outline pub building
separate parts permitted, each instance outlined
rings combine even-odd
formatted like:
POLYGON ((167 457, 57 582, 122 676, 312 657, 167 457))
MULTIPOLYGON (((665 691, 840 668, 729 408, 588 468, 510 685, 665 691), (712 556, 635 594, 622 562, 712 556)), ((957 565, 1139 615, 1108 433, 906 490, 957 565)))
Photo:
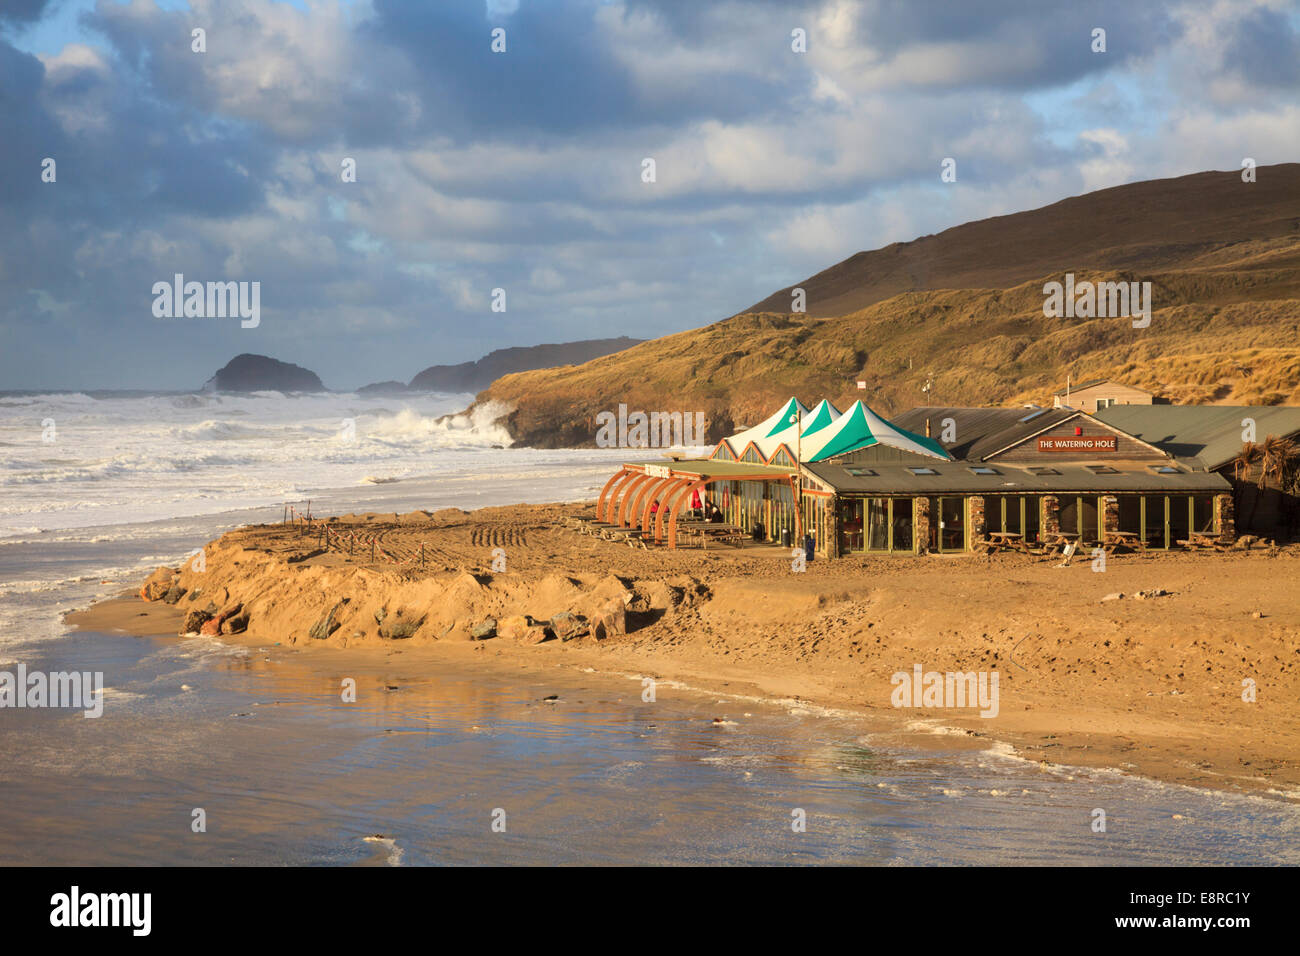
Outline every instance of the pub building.
MULTIPOLYGON (((1234 539, 1233 481, 1196 457, 1180 457, 1176 452, 1197 446, 1192 441, 1147 441, 1089 413, 1072 408, 915 408, 888 421, 859 401, 843 412, 825 400, 811 409, 792 398, 762 422, 720 441, 707 458, 626 463, 605 485, 598 500, 597 521, 634 531, 644 540, 674 548, 704 537, 690 513, 696 497, 721 508, 723 521, 748 540, 779 544, 798 543, 810 535, 815 552, 826 559, 861 553, 960 552, 974 550, 992 534, 1034 545, 1046 541, 1076 540, 1082 548, 1114 539, 1149 549, 1173 549, 1195 532, 1228 543, 1234 539)), ((1147 434, 1161 430, 1149 417, 1171 406, 1146 406, 1147 434)))

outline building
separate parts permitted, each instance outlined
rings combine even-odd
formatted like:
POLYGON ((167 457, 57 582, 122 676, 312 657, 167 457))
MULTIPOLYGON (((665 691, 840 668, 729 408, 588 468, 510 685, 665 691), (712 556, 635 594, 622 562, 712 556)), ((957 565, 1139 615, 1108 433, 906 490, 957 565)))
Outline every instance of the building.
POLYGON ((1203 470, 1220 474, 1232 484, 1237 532, 1293 538, 1300 534, 1300 499, 1293 484, 1289 488, 1281 470, 1269 469, 1266 475, 1262 460, 1253 462, 1247 469, 1238 462, 1247 441, 1261 450, 1269 438, 1293 441, 1292 468, 1300 466, 1293 456, 1300 455, 1300 406, 1190 406, 1159 405, 1147 407, 1121 406, 1107 408, 1097 414, 1097 419, 1142 439, 1203 470))
POLYGON ((1152 392, 1106 379, 1093 379, 1067 388, 1055 394, 1053 404, 1055 408, 1068 407, 1091 413, 1110 407, 1120 405, 1151 405, 1157 402, 1152 392))
MULTIPOLYGON (((1030 542, 1063 533, 1089 546, 1112 532, 1129 532, 1149 548, 1173 548, 1193 531, 1235 538, 1233 482, 1181 446, 1150 440, 1078 409, 917 408, 888 422, 859 401, 842 413, 825 400, 811 410, 792 398, 767 419, 720 442, 706 459, 628 463, 604 485, 598 503, 598 520, 640 530, 644 538, 676 548, 682 517, 697 492, 719 504, 728 522, 763 542, 811 535, 819 555, 969 551, 990 532, 1016 533, 1030 542)), ((1153 406, 1145 411, 1168 410, 1175 406, 1153 406)))

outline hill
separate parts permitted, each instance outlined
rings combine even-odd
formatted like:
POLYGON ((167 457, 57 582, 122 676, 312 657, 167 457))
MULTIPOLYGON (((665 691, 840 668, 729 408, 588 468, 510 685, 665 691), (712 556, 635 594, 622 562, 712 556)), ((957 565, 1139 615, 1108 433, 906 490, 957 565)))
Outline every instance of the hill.
POLYGON ((476 392, 503 375, 519 372, 578 364, 638 345, 642 340, 624 337, 496 349, 479 360, 460 364, 431 366, 418 373, 410 382, 409 389, 419 391, 460 392, 476 392))
POLYGON ((325 387, 316 373, 302 367, 257 354, 244 353, 235 357, 216 373, 204 386, 205 390, 238 392, 259 391, 325 391, 325 387))
POLYGON ((848 402, 862 396, 885 415, 921 404, 968 405, 1046 402, 1067 377, 1120 379, 1183 403, 1300 404, 1300 163, 1258 168, 1258 182, 1243 184, 1239 172, 1213 172, 1115 187, 1034 210, 958 226, 934 236, 857 255, 805 281, 809 314, 790 314, 788 289, 768 297, 751 310, 702 328, 663 337, 575 367, 506 375, 478 396, 514 408, 503 421, 518 443, 548 447, 593 444, 596 414, 627 404, 631 409, 706 412, 711 440, 753 423, 790 394, 848 402), (1043 286, 1070 271, 1077 280, 1151 282, 1152 319, 1148 328, 1134 329, 1129 318, 1046 318, 1043 286))

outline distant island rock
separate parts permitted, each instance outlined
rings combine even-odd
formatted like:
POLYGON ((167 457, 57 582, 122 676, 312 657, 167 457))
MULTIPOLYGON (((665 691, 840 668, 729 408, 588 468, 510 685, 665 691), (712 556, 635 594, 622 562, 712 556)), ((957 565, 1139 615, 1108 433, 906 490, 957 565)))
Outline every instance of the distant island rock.
POLYGON ((468 392, 477 393, 502 376, 514 373, 579 364, 633 347, 644 340, 624 337, 578 341, 566 343, 506 348, 493 351, 477 361, 451 365, 431 366, 418 373, 410 382, 409 389, 413 391, 468 392))
POLYGON ((398 381, 386 381, 363 386, 357 389, 357 395, 395 395, 404 394, 409 391, 408 387, 405 383, 398 381))
POLYGON ((296 365, 261 355, 245 353, 235 357, 206 382, 203 390, 237 392, 268 391, 293 392, 317 392, 327 390, 316 373, 296 365))

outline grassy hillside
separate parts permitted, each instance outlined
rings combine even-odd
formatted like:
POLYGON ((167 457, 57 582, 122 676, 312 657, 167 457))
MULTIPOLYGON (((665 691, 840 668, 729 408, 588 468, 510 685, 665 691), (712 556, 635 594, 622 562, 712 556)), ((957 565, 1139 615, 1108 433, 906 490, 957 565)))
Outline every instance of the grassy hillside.
MULTIPOLYGON (((1237 173, 1211 173, 1119 187, 1026 213, 970 224, 916 242, 861 254, 807 281, 810 315, 755 309, 703 328, 672 335, 574 367, 505 375, 478 397, 511 405, 506 424, 521 443, 548 446, 593 444, 596 414, 625 403, 632 409, 706 411, 712 439, 753 423, 792 393, 810 401, 825 396, 844 403, 861 396, 885 415, 920 404, 985 405, 1047 400, 1066 378, 1116 377, 1181 402, 1300 405, 1300 164, 1260 168, 1258 184, 1242 184, 1237 173), (1078 280, 1152 281, 1153 318, 1149 328, 1133 329, 1129 318, 1045 319, 1042 286, 1070 270, 1078 280), (854 306, 840 315, 817 312, 827 301, 854 306), (890 270, 869 265, 884 261, 904 263, 890 270), (892 283, 912 286, 888 293, 892 283)), ((764 302, 790 302, 781 292, 764 302)))

